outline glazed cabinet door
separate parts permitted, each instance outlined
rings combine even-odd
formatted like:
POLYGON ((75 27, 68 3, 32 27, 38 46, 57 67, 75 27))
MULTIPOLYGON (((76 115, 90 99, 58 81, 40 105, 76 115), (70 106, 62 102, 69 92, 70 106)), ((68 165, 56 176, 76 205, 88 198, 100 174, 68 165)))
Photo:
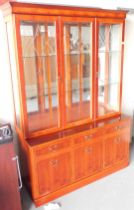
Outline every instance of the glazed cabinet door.
POLYGON ((93 54, 94 24, 94 20, 86 18, 62 18, 61 23, 62 21, 62 28, 63 38, 62 42, 63 68, 64 70, 62 76, 64 84, 64 90, 65 94, 64 107, 65 110, 64 115, 64 124, 76 123, 76 121, 91 120, 92 116, 92 78, 93 64, 92 60, 93 58, 93 54))
POLYGON ((76 149, 75 148, 74 155, 74 160, 75 176, 75 180, 84 178, 84 177, 92 175, 98 172, 102 169, 102 162, 103 164, 102 157, 103 157, 102 144, 101 142, 97 142, 92 144, 80 147, 76 149))
POLYGON ((65 186, 70 184, 72 182, 71 177, 72 177, 71 166, 71 158, 69 153, 65 153, 65 154, 42 160, 41 160, 36 164, 38 185, 39 194, 40 196, 43 195, 53 192, 65 186))
POLYGON ((25 126, 28 133, 45 129, 54 129, 60 125, 59 100, 58 69, 58 61, 57 50, 58 46, 57 35, 57 18, 53 17, 45 17, 39 16, 35 17, 31 16, 20 15, 16 17, 17 30, 17 40, 19 53, 20 75, 22 90, 23 106, 25 122, 25 126))
POLYGON ((96 102, 97 100, 96 109, 97 117, 99 117, 120 112, 121 97, 122 73, 123 55, 124 33, 124 22, 120 20, 108 20, 110 19, 105 20, 99 19, 98 22, 98 47, 97 51, 98 55, 97 62, 97 74, 96 72, 97 77, 96 90, 97 88, 96 102))
POLYGON ((130 136, 129 132, 124 132, 119 135, 114 136, 112 137, 106 138, 104 145, 104 167, 108 167, 121 161, 128 158, 129 150, 129 140, 130 136))

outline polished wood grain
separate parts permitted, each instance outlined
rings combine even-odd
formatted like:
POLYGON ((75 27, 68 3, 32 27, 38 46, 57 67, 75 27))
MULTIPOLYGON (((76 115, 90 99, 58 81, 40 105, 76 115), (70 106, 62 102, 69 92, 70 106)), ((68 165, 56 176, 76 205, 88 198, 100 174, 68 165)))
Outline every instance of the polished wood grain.
POLYGON ((102 143, 97 143, 95 144, 91 144, 78 148, 73 152, 75 153, 74 156, 75 162, 74 160, 75 176, 75 180, 81 179, 87 176, 89 176, 96 173, 102 169, 103 161, 102 163, 103 158, 102 147, 102 143))
MULTIPOLYGON (((91 8, 35 4, 6 1, 6 0, 1 3, 4 15, 12 15, 13 19, 6 18, 5 21, 11 21, 15 30, 14 42, 16 49, 16 57, 20 102, 20 110, 21 114, 20 121, 20 129, 16 122, 15 126, 20 140, 20 149, 23 176, 32 198, 37 207, 96 180, 127 166, 129 162, 129 147, 131 134, 130 130, 131 124, 131 118, 121 115, 122 79, 124 40, 124 32, 126 12, 119 10, 107 10, 96 8, 91 8), (39 111, 28 113, 26 101, 26 90, 25 72, 30 68, 24 69, 23 59, 23 42, 25 37, 21 38, 20 27, 25 22, 31 25, 31 22, 37 26, 42 25, 46 28, 41 31, 46 42, 43 49, 47 58, 45 65, 45 76, 42 61, 36 55, 36 72, 41 71, 41 74, 37 76, 38 91, 39 111), (114 111, 114 108, 109 109, 107 105, 109 88, 105 87, 105 103, 98 100, 99 84, 99 62, 98 58, 99 48, 99 28, 102 23, 106 28, 105 33, 107 42, 105 59, 105 86, 107 85, 108 79, 109 58, 108 52, 110 44, 109 26, 113 24, 120 24, 121 28, 121 35, 120 40, 121 50, 121 55, 119 59, 120 64, 118 68, 119 75, 118 98, 119 109, 114 111), (82 38, 82 25, 90 25, 91 33, 89 37, 90 45, 90 56, 90 89, 89 100, 83 102, 83 72, 84 56, 81 48, 82 38), (71 25, 78 27, 78 40, 76 40, 78 47, 78 56, 79 62, 77 62, 76 57, 71 51, 71 25), (49 57, 49 48, 47 44, 55 39, 56 57, 55 67, 53 62, 49 57), (78 81, 80 87, 78 101, 73 102, 72 83, 73 79, 78 81), (48 83, 48 109, 46 109, 46 100, 44 96, 44 75, 48 83), (56 79, 58 91, 52 95, 52 89, 55 88, 54 80, 55 68, 56 70, 56 79), (55 28, 55 32, 48 32, 48 26, 52 24, 55 28), (53 106, 53 99, 56 95, 58 105, 53 106)), ((41 42, 42 36, 39 32, 35 38, 35 46, 40 56, 42 52, 41 42)), ((32 80, 27 83, 31 85, 32 80)), ((31 65, 31 71, 34 66, 31 65)))
POLYGON ((16 156, 15 154, 14 147, 13 143, 7 143, 9 144, 4 144, 0 145, 0 159, 1 163, 0 164, 0 205, 2 209, 7 210, 10 208, 12 210, 21 210, 21 202, 19 188, 18 178, 17 165, 15 160, 12 159, 16 156))
POLYGON ((58 140, 57 137, 52 137, 56 140, 51 139, 46 142, 47 136, 44 139, 44 143, 40 144, 34 144, 29 147, 30 151, 34 154, 32 162, 38 164, 33 166, 35 171, 34 183, 38 184, 39 188, 36 188, 33 198, 37 206, 42 204, 45 202, 71 191, 79 186, 83 186, 83 184, 89 183, 97 179, 122 168, 128 165, 129 159, 130 128, 130 124, 131 122, 130 118, 123 118, 120 120, 115 118, 105 124, 105 121, 101 122, 98 126, 93 129, 89 130, 74 132, 73 135, 69 132, 64 133, 64 135, 61 133, 58 140), (63 174, 61 178, 56 178, 59 173, 63 174), (67 161, 67 164, 62 165, 62 159, 65 164, 67 161), (41 194, 44 198, 39 198, 41 194), (55 174, 55 178, 53 177, 55 174))
POLYGON ((93 16, 104 18, 121 19, 126 17, 126 11, 116 10, 108 10, 97 8, 78 7, 65 6, 49 5, 45 5, 28 3, 24 3, 16 2, 16 0, 2 0, 1 2, 0 0, 0 5, 3 11, 3 13, 5 17, 13 13, 13 14, 17 14, 42 15, 53 15, 57 16, 58 15, 63 16, 67 16, 78 17, 76 16, 83 17, 95 17, 93 16))
POLYGON ((41 161, 36 163, 38 165, 36 166, 38 173, 38 187, 40 196, 47 194, 48 194, 61 188, 65 186, 70 184, 72 182, 71 179, 71 157, 69 153, 65 153, 65 154, 51 158, 45 159, 41 161))
POLYGON ((72 73, 71 68, 71 56, 70 52, 71 54, 70 43, 71 45, 70 40, 70 25, 67 25, 66 28, 66 34, 64 40, 65 38, 64 43, 64 48, 65 52, 64 52, 66 57, 65 60, 65 70, 66 86, 66 94, 67 99, 66 103, 69 108, 71 107, 72 103, 72 75, 71 71, 72 73), (66 44, 66 49, 65 47, 66 44))
POLYGON ((37 199, 35 198, 34 200, 35 204, 37 207, 56 199, 57 198, 58 198, 62 195, 64 195, 73 191, 74 190, 79 189, 79 188, 91 183, 98 180, 99 179, 104 177, 108 175, 118 171, 128 166, 129 162, 128 159, 126 159, 119 163, 103 170, 91 176, 89 176, 84 179, 83 179, 78 182, 73 183, 69 185, 64 188, 64 187, 61 189, 49 194, 45 196, 40 197, 37 199))
MULTIPOLYGON (((30 151, 34 154, 32 162, 33 162, 33 167, 35 171, 34 181, 33 184, 39 184, 38 179, 38 175, 40 178, 40 189, 43 185, 42 191, 44 194, 42 198, 38 195, 42 192, 35 187, 35 192, 33 195, 33 199, 37 206, 56 198, 82 186, 86 184, 96 180, 101 177, 105 176, 128 165, 129 159, 129 153, 130 131, 130 125, 131 121, 130 118, 123 118, 120 120, 116 118, 108 122, 104 121, 100 123, 98 123, 98 127, 91 129, 91 132, 86 130, 76 134, 75 135, 75 131, 73 135, 69 132, 64 133, 69 137, 61 138, 61 133, 58 141, 56 136, 52 138, 56 138, 55 142, 51 140, 47 142, 45 141, 41 144, 35 144, 29 147, 30 151), (71 174, 69 176, 71 180, 67 184, 60 188, 58 183, 65 183, 60 181, 60 179, 56 180, 51 177, 49 181, 51 180, 56 188, 55 192, 46 186, 45 178, 44 177, 48 176, 47 170, 48 172, 51 169, 45 170, 46 167, 51 168, 49 164, 51 162, 58 168, 59 172, 61 171, 66 174, 66 170, 70 170, 71 174), (58 161, 62 162, 62 157, 66 157, 65 156, 69 158, 70 169, 66 169, 62 164, 57 165, 58 161), (35 165, 35 161, 39 165, 40 170, 39 171, 35 165), (82 138, 82 141, 77 141, 78 138, 82 138), (34 149, 34 153, 31 151, 34 149), (42 176, 42 170, 44 174, 42 176)), ((47 136, 43 138, 47 138, 47 136)))
MULTIPOLYGON (((71 17, 65 17, 61 18, 46 16, 36 16, 24 15, 20 14, 15 16, 16 18, 18 51, 19 57, 18 57, 20 68, 20 72, 21 94, 23 99, 22 104, 23 116, 22 116, 25 127, 24 131, 27 138, 41 135, 46 134, 64 129, 73 127, 85 123, 89 123, 95 120, 99 120, 110 117, 119 115, 121 110, 118 111, 114 110, 108 110, 107 105, 98 103, 98 73, 99 75, 98 66, 98 30, 99 24, 103 23, 107 24, 108 23, 112 24, 117 23, 125 24, 122 19, 112 19, 108 18, 102 19, 103 18, 96 19, 92 18, 80 17, 75 18, 71 17), (56 21, 56 29, 57 37, 56 35, 57 57, 57 61, 58 95, 58 105, 57 109, 52 109, 52 100, 51 91, 49 91, 49 97, 50 113, 46 111, 41 113, 37 112, 28 115, 26 107, 26 94, 24 88, 24 69, 21 57, 22 53, 21 38, 19 34, 20 21, 24 20, 26 21, 45 22, 56 21), (64 41, 64 24, 72 22, 77 24, 84 23, 90 23, 92 27, 92 57, 91 74, 90 81, 92 89, 90 95, 90 104, 85 102, 81 104, 81 102, 66 106, 66 99, 65 95, 69 96, 68 97, 68 103, 71 104, 72 96, 72 89, 71 78, 73 74, 74 70, 70 62, 70 55, 66 55, 68 56, 67 62, 65 62, 64 54, 65 50, 64 41), (66 84, 65 77, 68 82, 68 93, 66 93, 66 84), (68 65, 65 68, 65 63, 68 65)), ((49 86, 48 90, 51 90, 52 85, 51 76, 51 71, 47 71, 48 82, 49 86)), ((120 79, 119 87, 119 97, 118 101, 120 108, 121 98, 121 86, 122 84, 120 79)), ((41 99, 42 109, 43 111, 44 102, 43 97, 40 91, 38 91, 39 98, 41 99)), ((82 62, 83 58, 80 55, 81 64, 79 69, 82 77, 82 62)), ((69 34, 66 38, 68 53, 69 51, 69 34)), ((43 83, 43 75, 39 75, 40 80, 39 84, 44 84, 43 83)), ((80 76, 80 85, 82 88, 82 79, 80 76)), ((82 89, 80 88, 81 93, 79 98, 82 98, 82 89)), ((50 65, 47 65, 47 69, 51 70, 50 69, 50 65)), ((122 68, 120 71, 120 75, 122 75, 122 68)), ((42 86, 39 88, 42 92, 42 86)), ((74 60, 74 56, 72 59, 74 60)), ((40 87, 40 85, 37 86, 40 87)))
POLYGON ((42 15, 40 14, 47 15, 57 15, 70 16, 93 17, 93 16, 105 18, 117 18, 115 19, 121 18, 125 18, 126 14, 126 11, 122 11, 118 10, 117 11, 113 10, 106 10, 98 8, 99 9, 90 8, 65 6, 49 5, 30 4, 17 3, 13 2, 14 3, 11 3, 13 13, 26 14, 35 14, 42 15), (30 11, 29 9, 30 7, 30 11))

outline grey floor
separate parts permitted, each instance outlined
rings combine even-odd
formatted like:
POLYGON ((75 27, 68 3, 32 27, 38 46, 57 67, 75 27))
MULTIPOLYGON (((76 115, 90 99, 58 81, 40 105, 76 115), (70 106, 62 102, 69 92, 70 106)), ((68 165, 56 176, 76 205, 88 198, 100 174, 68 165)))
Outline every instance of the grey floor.
MULTIPOLYGON (((61 206, 60 210, 133 210, 134 208, 134 140, 132 144, 131 143, 130 163, 128 167, 110 175, 99 180, 80 189, 66 195, 54 201, 54 202, 58 202, 62 205, 61 206)), ((38 208, 36 208, 32 202, 28 193, 25 188, 23 188, 22 195, 23 206, 23 210, 44 210, 46 206, 42 206, 38 208)))

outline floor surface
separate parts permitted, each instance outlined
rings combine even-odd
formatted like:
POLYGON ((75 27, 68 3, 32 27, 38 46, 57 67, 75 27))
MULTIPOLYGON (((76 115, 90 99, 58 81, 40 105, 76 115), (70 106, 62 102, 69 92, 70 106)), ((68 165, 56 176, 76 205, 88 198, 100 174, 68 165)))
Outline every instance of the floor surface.
MULTIPOLYGON (((64 196, 63 196, 53 202, 58 202, 62 205, 61 206, 60 210, 133 210, 134 208, 134 140, 131 146, 130 162, 129 166, 119 171, 101 179, 77 190, 64 196)), ((23 188, 22 195, 23 206, 23 210, 44 210, 46 206, 43 206, 36 208, 32 202, 28 193, 25 188, 23 188)))

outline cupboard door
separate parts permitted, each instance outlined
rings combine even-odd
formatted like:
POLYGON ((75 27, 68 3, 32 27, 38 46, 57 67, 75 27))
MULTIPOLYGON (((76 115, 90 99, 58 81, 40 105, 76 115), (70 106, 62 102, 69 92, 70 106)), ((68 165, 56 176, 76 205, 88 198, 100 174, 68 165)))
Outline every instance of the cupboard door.
POLYGON ((53 192, 61 188, 66 185, 67 185, 71 183, 71 173, 72 175, 71 168, 71 160, 70 155, 71 154, 67 153, 66 154, 43 160, 37 163, 37 177, 39 189, 39 193, 40 195, 47 194, 51 192, 53 192))
POLYGON ((98 66, 97 73, 98 77, 97 86, 98 93, 97 94, 97 116, 102 116, 108 114, 109 114, 120 111, 121 89, 121 79, 122 73, 121 75, 122 67, 122 56, 123 28, 123 21, 121 22, 114 21, 116 22, 109 21, 103 22, 99 21, 98 32, 98 66))
POLYGON ((112 165, 113 163, 114 165, 115 159, 115 146, 116 146, 115 142, 115 138, 111 137, 113 138, 107 138, 104 143, 104 167, 108 167, 112 165))
POLYGON ((66 18, 63 22, 63 33, 64 37, 63 41, 64 55, 64 74, 65 96, 66 122, 71 123, 79 120, 88 119, 92 117, 92 80, 92 54, 93 48, 92 44, 93 36, 93 24, 92 20, 87 20, 89 19, 84 20, 80 19, 74 20, 73 17, 70 21, 66 18))
POLYGON ((122 135, 120 136, 115 139, 116 149, 115 159, 116 161, 120 161, 124 159, 127 159, 129 154, 129 132, 125 132, 127 133, 120 134, 122 135))
POLYGON ((125 132, 119 135, 114 137, 108 138, 105 140, 104 151, 104 167, 108 167, 114 164, 118 163, 118 162, 128 158, 129 150, 129 133, 127 132, 125 132))
POLYGON ((22 56, 22 62, 21 69, 24 75, 24 85, 23 90, 25 90, 24 94, 26 99, 26 107, 25 105, 26 112, 26 116, 28 123, 29 132, 56 127, 58 127, 59 123, 59 97, 58 76, 57 43, 56 30, 57 24, 54 18, 35 17, 33 22, 31 15, 30 17, 24 18, 20 20, 20 36, 22 56))
POLYGON ((101 170, 102 166, 102 143, 98 143, 100 142, 93 144, 82 147, 75 149, 74 159, 75 175, 75 179, 80 179, 85 177, 86 176, 92 175, 97 172, 101 170))

